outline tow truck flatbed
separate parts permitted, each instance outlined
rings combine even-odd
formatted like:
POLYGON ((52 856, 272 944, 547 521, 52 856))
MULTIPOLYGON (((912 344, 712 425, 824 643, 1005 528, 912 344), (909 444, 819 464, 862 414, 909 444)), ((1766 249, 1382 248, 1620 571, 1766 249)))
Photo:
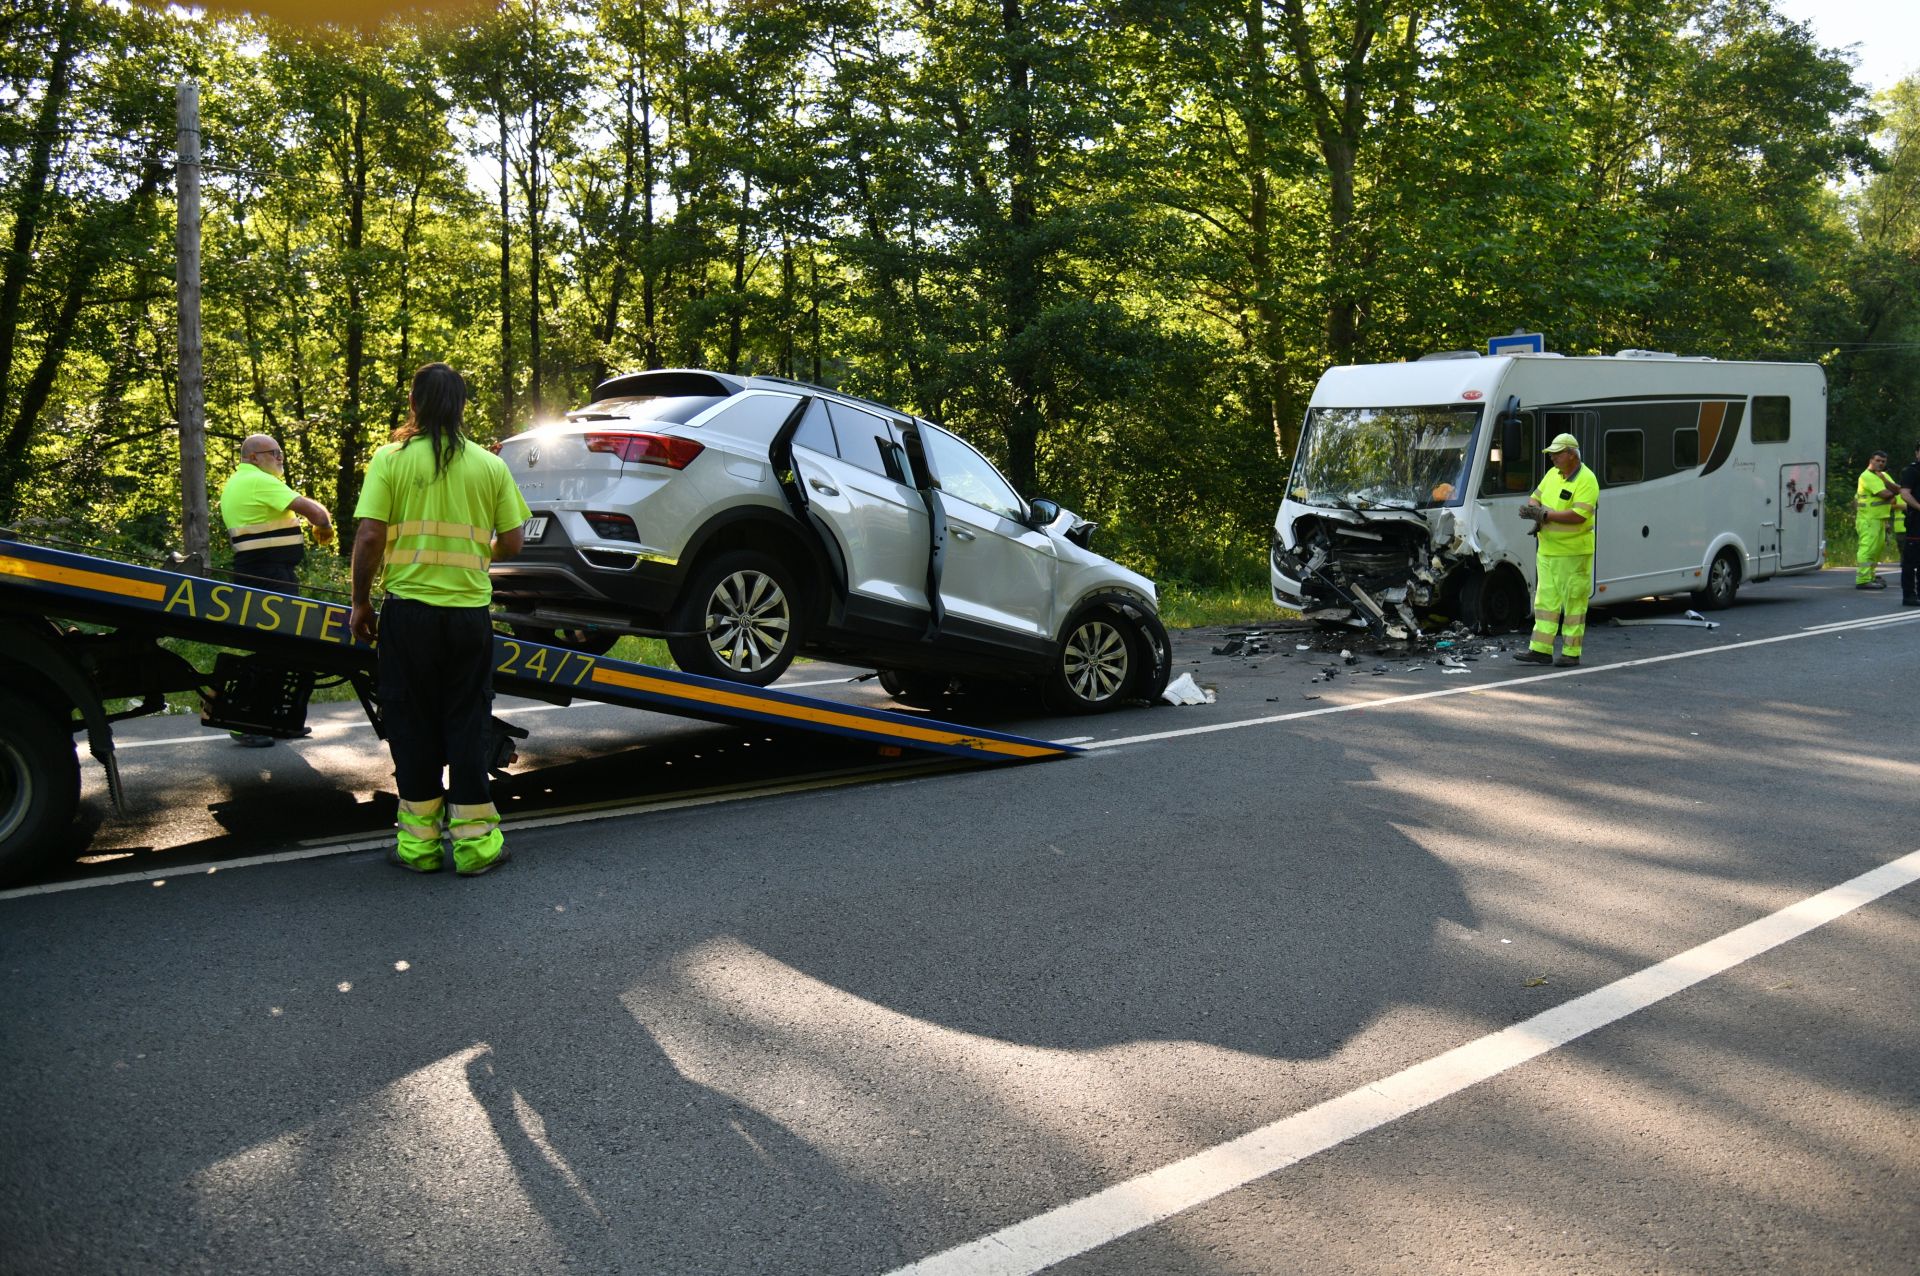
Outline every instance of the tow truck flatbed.
MULTIPOLYGON (((51 833, 70 824, 78 787, 70 736, 86 729, 92 754, 104 765, 116 807, 121 796, 110 723, 162 707, 166 691, 200 690, 208 707, 201 720, 211 728, 256 729, 287 738, 303 736, 306 696, 317 677, 350 680, 378 731, 374 649, 352 639, 347 606, 249 585, 216 580, 0 537, 0 667, 13 674, 0 685, 0 849, 0 877, 19 875, 10 867, 40 851, 51 833), (253 654, 224 669, 204 674, 154 641, 169 636, 253 654), (245 671, 285 676, 284 703, 249 705, 236 684, 262 681, 232 676, 245 671), (105 627, 107 635, 62 629, 57 620, 105 627), (134 709, 108 714, 107 701, 138 700, 134 709), (63 739, 67 762, 50 756, 50 737, 63 739)), ((820 733, 901 749, 993 762, 1044 760, 1079 752, 1071 746, 695 675, 495 634, 495 692, 563 704, 582 699, 725 724, 820 733)))

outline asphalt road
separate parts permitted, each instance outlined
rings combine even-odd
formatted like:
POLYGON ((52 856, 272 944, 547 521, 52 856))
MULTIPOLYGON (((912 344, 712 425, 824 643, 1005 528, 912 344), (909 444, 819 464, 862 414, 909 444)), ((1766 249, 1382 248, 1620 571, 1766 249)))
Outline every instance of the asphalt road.
MULTIPOLYGON (((1216 688, 1217 703, 1049 722, 1001 709, 981 721, 1006 731, 1092 737, 1082 757, 1012 768, 905 771, 865 753, 604 709, 514 710, 537 734, 507 792, 514 863, 479 880, 401 875, 371 849, 392 803, 378 744, 343 711, 318 714, 314 740, 255 752, 197 740, 127 749, 127 786, 141 809, 47 886, 1 899, 0 1267, 7 1271, 822 1272, 946 1271, 1182 1272, 1913 1272, 1920 1225, 1920 885, 1920 736, 1909 719, 1920 616, 1829 573, 1751 588, 1717 629, 1594 626, 1583 670, 1538 672, 1471 643, 1464 673, 1357 649, 1351 667, 1282 635, 1256 655, 1213 654, 1220 632, 1181 635, 1175 667, 1216 688)), ((133 724, 148 742, 199 735, 190 719, 133 724)), ((880 703, 870 682, 814 689, 880 703)), ((1677 618, 1679 605, 1644 604, 1621 618, 1677 618)))

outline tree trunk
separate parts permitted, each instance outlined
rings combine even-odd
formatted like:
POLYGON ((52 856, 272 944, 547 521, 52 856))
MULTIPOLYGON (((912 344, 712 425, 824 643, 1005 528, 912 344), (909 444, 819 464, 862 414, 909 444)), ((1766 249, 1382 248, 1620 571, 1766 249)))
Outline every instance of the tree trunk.
MULTIPOLYGON (((15 208, 11 239, 0 281, 0 413, 11 405, 12 381, 26 280, 34 265, 33 245, 40 231, 60 117, 70 90, 75 34, 81 6, 72 2, 63 15, 40 106, 34 117, 28 161, 15 208)), ((16 487, 25 472, 24 437, 15 440, 15 429, 9 428, 5 454, 0 456, 0 521, 12 518, 17 506, 16 487)))
MULTIPOLYGON (((1020 494, 1031 495, 1036 491, 1037 446, 1043 423, 1040 410, 1038 357, 1024 338, 1038 320, 1041 295, 1035 221, 1037 170, 1035 136, 1031 116, 1031 67, 1023 54, 1014 53, 1006 66, 1007 105, 1012 123, 1008 132, 1006 152, 1009 171, 1009 199, 1006 232, 1005 329, 1003 346, 1011 401, 1006 431, 1009 479, 1020 494)), ((1002 0, 1003 24, 1011 46, 1017 50, 1027 35, 1019 0, 1002 0)))
POLYGON ((343 529, 337 551, 343 558, 351 553, 352 510, 357 500, 364 443, 363 382, 365 366, 365 305, 363 282, 367 179, 365 135, 368 100, 364 88, 358 88, 352 98, 343 192, 347 206, 346 261, 347 309, 345 351, 345 395, 333 510, 343 529))
POLYGON ((543 411, 541 337, 541 201, 540 174, 541 150, 544 143, 540 119, 540 104, 536 99, 529 107, 529 130, 525 187, 523 191, 528 216, 529 272, 529 401, 533 417, 538 421, 543 411))
POLYGON ((738 373, 742 348, 744 315, 746 308, 745 277, 752 189, 750 176, 743 174, 740 207, 736 227, 736 240, 733 253, 732 293, 729 305, 729 334, 727 350, 727 372, 738 373))
POLYGON ((165 170, 151 163, 143 169, 140 185, 122 202, 88 220, 79 229, 77 250, 57 311, 48 325, 35 368, 23 385, 0 451, 0 523, 11 523, 20 513, 22 487, 30 472, 29 444, 52 390, 99 270, 122 244, 125 231, 136 222, 140 211, 157 191, 165 170))
POLYGON ((1286 404, 1286 356, 1275 299, 1278 288, 1272 261, 1272 213, 1269 133, 1272 83, 1269 67, 1266 0, 1247 0, 1245 53, 1247 106, 1244 121, 1248 136, 1249 228, 1253 316, 1248 341, 1251 366, 1247 391, 1249 414, 1256 427, 1272 433, 1279 456, 1290 459, 1300 428, 1286 404))
POLYGON ((628 278, 628 260, 631 249, 631 223, 633 207, 637 192, 635 144, 636 140, 635 91, 636 66, 631 54, 628 60, 628 74, 623 88, 622 163, 622 183, 619 210, 614 220, 613 264, 608 296, 595 334, 598 346, 592 366, 592 380, 595 387, 607 378, 609 371, 607 350, 619 332, 619 316, 628 278))
POLYGON ((496 78, 493 87, 499 150, 500 283, 499 288, 500 323, 500 360, 501 438, 513 433, 514 407, 514 389, 511 312, 512 308, 511 242, 508 118, 504 83, 496 78))
POLYGON ((418 224, 418 208, 426 173, 417 173, 409 194, 408 213, 404 223, 399 265, 399 347, 395 365, 396 389, 388 417, 389 434, 400 426, 402 414, 409 408, 412 370, 411 333, 411 277, 412 255, 418 224))

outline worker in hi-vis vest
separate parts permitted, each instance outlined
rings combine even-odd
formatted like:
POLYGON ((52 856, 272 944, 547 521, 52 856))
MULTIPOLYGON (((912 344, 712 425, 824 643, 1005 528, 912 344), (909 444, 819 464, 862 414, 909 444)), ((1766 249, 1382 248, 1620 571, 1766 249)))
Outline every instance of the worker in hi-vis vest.
POLYGON ((315 542, 329 544, 333 534, 331 516, 321 504, 294 491, 284 480, 284 455, 278 443, 268 435, 249 435, 241 445, 240 464, 223 486, 219 499, 220 513, 232 545, 236 580, 294 593, 299 589, 295 570, 305 554, 300 518, 312 523, 315 542))
MULTIPOLYGON (((239 465, 222 487, 218 506, 233 549, 235 581, 290 593, 300 592, 296 570, 304 555, 304 539, 300 524, 302 517, 312 525, 315 542, 325 545, 333 538, 332 520, 325 506, 294 491, 284 480, 284 454, 278 443, 266 434, 253 434, 242 441, 239 465)), ((229 733, 235 744, 259 748, 274 746, 275 738, 262 733, 235 731, 229 733)))
POLYGON ((1578 667, 1582 653, 1588 603, 1593 590, 1594 532, 1599 490, 1597 477, 1581 461, 1578 444, 1573 435, 1562 433, 1544 449, 1553 464, 1520 513, 1537 524, 1537 582, 1534 603, 1534 623, 1529 649, 1514 658, 1521 663, 1578 667), (1557 659, 1552 655, 1556 635, 1561 639, 1561 654, 1557 659))
POLYGON ((416 872, 438 872, 444 865, 443 839, 450 836, 455 870, 463 876, 484 873, 505 861, 507 854, 488 783, 493 656, 489 562, 519 553, 529 510, 504 462, 462 433, 467 387, 461 375, 443 362, 422 366, 412 379, 410 420, 372 457, 355 513, 358 523, 353 547, 351 627, 356 640, 377 641, 377 680, 382 718, 395 768, 399 805, 394 863, 416 872), (371 602, 372 582, 384 570, 385 599, 377 620, 371 602))
POLYGON ((1856 589, 1879 590, 1887 588, 1877 577, 1877 565, 1888 547, 1895 517, 1901 512, 1900 486, 1885 472, 1889 457, 1886 451, 1876 449, 1856 483, 1856 530, 1858 538, 1856 560, 1856 589))

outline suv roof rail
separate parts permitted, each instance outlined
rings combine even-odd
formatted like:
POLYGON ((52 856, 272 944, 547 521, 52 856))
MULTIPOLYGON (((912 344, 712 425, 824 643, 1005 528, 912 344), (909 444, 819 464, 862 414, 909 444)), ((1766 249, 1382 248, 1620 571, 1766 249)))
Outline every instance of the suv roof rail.
POLYGON ((729 397, 745 389, 745 383, 740 378, 705 370, 676 368, 649 370, 610 377, 595 387, 589 402, 599 402, 610 398, 636 396, 679 397, 729 397))
POLYGON ((776 383, 802 389, 867 407, 891 419, 919 420, 912 414, 877 401, 836 389, 788 377, 771 374, 754 374, 754 380, 776 383))

